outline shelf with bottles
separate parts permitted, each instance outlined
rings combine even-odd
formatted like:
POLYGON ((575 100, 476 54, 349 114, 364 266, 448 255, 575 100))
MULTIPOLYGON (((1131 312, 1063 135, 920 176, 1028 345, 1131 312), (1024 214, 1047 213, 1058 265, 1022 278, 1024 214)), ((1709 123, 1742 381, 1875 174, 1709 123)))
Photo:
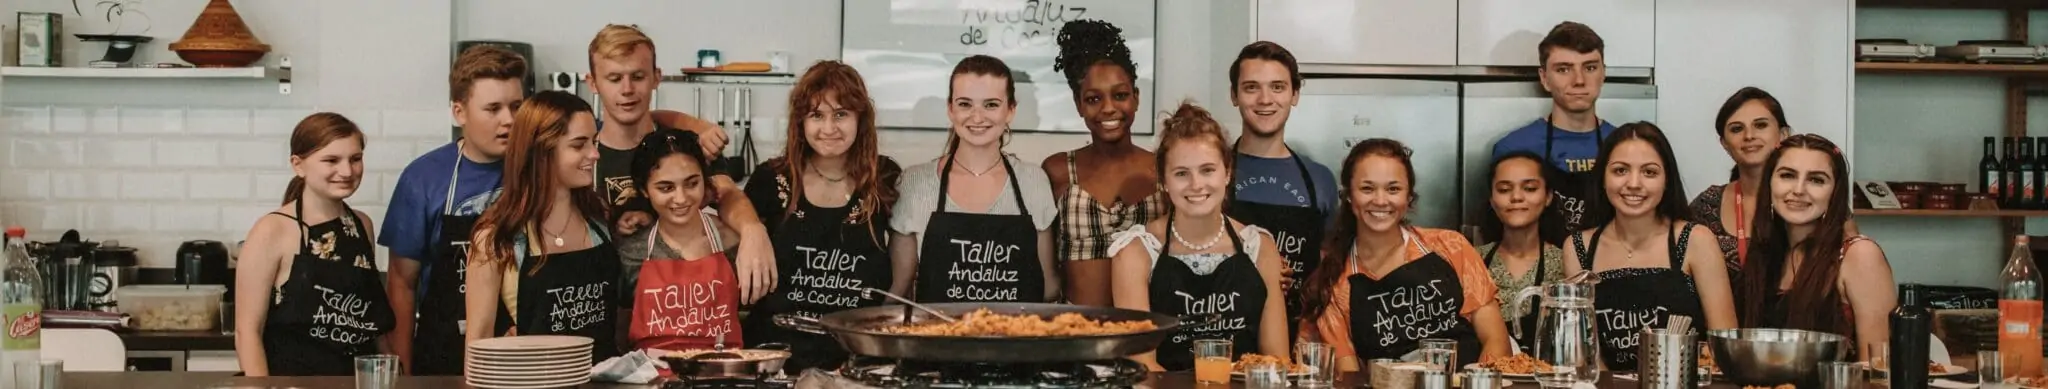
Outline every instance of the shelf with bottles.
POLYGON ((2048 64, 1994 64, 1939 62, 1857 62, 1854 67, 1857 74, 1973 76, 2031 78, 2048 78, 2048 64))

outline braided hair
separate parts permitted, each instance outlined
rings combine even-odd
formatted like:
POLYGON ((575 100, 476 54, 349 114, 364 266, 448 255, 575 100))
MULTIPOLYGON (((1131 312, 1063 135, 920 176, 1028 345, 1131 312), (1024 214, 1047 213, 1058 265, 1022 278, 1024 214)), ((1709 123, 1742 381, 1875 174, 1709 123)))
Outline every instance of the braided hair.
POLYGON ((1099 62, 1107 61, 1125 71, 1135 81, 1137 77, 1135 64, 1132 59, 1132 53, 1121 33, 1121 29, 1107 22, 1093 19, 1083 19, 1066 22, 1057 35, 1059 51, 1055 60, 1054 69, 1061 72, 1072 90, 1077 94, 1081 91, 1081 81, 1086 75, 1089 68, 1099 62))

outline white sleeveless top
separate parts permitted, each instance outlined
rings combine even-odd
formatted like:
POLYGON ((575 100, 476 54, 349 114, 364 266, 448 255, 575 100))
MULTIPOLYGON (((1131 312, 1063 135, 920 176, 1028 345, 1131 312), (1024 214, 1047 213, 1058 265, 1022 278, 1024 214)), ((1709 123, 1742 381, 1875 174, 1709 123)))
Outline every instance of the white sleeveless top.
MULTIPOLYGON (((1148 231, 1146 224, 1139 224, 1114 234, 1108 252, 1114 255, 1133 242, 1141 242, 1155 267, 1165 245, 1163 240, 1148 231)), ((1172 256, 1186 264, 1198 275, 1207 275, 1213 272, 1218 265, 1234 253, 1220 253, 1177 254, 1172 256)), ((1265 237, 1270 235, 1267 231, 1259 227, 1247 224, 1237 231, 1238 238, 1244 243, 1242 249, 1255 264, 1259 259, 1260 249, 1265 237)))

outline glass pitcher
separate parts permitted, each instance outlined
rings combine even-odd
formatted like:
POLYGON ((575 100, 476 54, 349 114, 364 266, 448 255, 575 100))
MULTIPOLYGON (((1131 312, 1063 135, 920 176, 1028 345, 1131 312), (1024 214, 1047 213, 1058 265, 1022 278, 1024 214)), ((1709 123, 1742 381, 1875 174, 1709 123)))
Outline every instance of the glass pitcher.
MULTIPOLYGON (((1602 374, 1602 366, 1594 305, 1594 284, 1574 282, 1551 284, 1526 288, 1519 292, 1514 300, 1524 311, 1538 315, 1534 339, 1535 358, 1550 365, 1552 369, 1545 371, 1539 370, 1535 375, 1539 384, 1546 388, 1570 387, 1578 383, 1591 384, 1596 383, 1602 374), (1531 296, 1542 296, 1540 310, 1528 310, 1526 304, 1531 296)), ((1517 326, 1516 331, 1523 330, 1517 326)))

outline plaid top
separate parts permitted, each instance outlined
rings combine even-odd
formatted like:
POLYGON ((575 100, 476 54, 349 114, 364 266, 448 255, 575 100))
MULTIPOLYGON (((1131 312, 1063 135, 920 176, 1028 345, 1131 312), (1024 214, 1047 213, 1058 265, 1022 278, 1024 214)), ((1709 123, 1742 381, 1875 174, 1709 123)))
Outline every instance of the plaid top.
POLYGON ((1110 258, 1114 253, 1109 250, 1113 234, 1162 216, 1166 207, 1158 191, 1134 204, 1117 203, 1112 206, 1103 206, 1079 186, 1079 177, 1074 159, 1069 152, 1067 163, 1069 186, 1061 199, 1056 241, 1060 242, 1060 261, 1067 261, 1110 258))

